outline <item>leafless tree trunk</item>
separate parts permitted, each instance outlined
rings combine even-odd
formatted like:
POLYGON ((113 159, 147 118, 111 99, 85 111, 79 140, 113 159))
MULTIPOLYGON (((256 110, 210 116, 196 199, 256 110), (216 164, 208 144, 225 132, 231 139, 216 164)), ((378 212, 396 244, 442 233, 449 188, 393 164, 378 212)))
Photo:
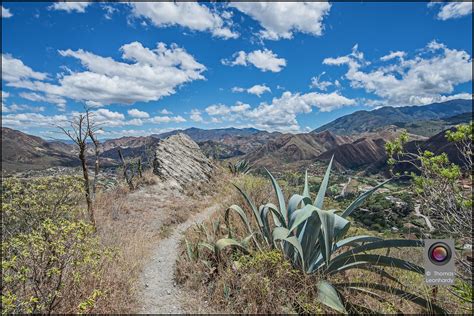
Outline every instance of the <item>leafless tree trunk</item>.
POLYGON ((71 130, 65 128, 61 126, 57 127, 74 142, 78 146, 79 152, 79 156, 83 173, 85 194, 89 219, 94 228, 96 225, 93 206, 89 177, 88 172, 88 168, 86 160, 86 153, 87 139, 89 136, 88 124, 89 118, 89 113, 87 110, 85 114, 80 114, 69 122, 71 130))
POLYGON ((119 157, 122 163, 123 171, 123 175, 130 189, 130 190, 134 190, 133 179, 134 175, 133 170, 130 170, 129 167, 128 163, 125 160, 122 153, 121 148, 119 148, 118 151, 119 157))
POLYGON ((92 141, 94 145, 95 153, 94 176, 94 177, 92 189, 92 199, 95 200, 97 186, 98 176, 100 171, 99 158, 100 153, 99 150, 99 146, 100 144, 97 138, 96 133, 96 127, 94 123, 90 120, 90 113, 87 109, 86 111, 87 125, 87 129, 88 135, 92 141))

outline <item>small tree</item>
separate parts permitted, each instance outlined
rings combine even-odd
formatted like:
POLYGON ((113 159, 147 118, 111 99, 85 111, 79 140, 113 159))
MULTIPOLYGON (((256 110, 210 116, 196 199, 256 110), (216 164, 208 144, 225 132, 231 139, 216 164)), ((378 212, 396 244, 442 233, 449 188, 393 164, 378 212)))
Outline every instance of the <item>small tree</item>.
POLYGON ((99 142, 96 134, 99 128, 98 127, 96 123, 91 120, 91 116, 92 114, 88 111, 90 110, 86 110, 87 130, 88 135, 92 142, 94 146, 95 157, 94 170, 94 177, 92 189, 92 199, 95 200, 97 185, 98 177, 100 170, 99 159, 100 153, 99 142))
MULTIPOLYGON (((416 199, 421 203, 420 211, 430 218, 438 232, 444 235, 453 237, 462 242, 470 243, 472 239, 472 189, 468 184, 465 188, 466 179, 472 183, 472 123, 460 125, 454 129, 446 132, 446 138, 450 141, 455 143, 462 162, 462 166, 457 165, 450 162, 446 153, 436 155, 429 151, 407 152, 404 148, 408 138, 406 133, 402 134, 399 138, 386 144, 386 149, 389 156, 389 164, 393 174, 393 168, 396 164, 403 163, 411 166, 417 171, 411 173, 412 184, 416 199)), ((462 259, 458 261, 460 268, 464 270, 463 277, 472 283, 472 265, 466 260, 462 259)))
MULTIPOLYGON (((90 113, 87 109, 85 113, 81 113, 68 122, 69 123, 70 129, 60 126, 57 127, 73 141, 78 148, 78 156, 81 163, 84 181, 84 188, 89 219, 93 226, 95 227, 95 219, 89 178, 88 169, 86 158, 87 139, 90 137, 95 139, 94 134, 90 129, 92 127, 90 113)), ((97 171, 98 169, 98 160, 97 162, 97 171)))

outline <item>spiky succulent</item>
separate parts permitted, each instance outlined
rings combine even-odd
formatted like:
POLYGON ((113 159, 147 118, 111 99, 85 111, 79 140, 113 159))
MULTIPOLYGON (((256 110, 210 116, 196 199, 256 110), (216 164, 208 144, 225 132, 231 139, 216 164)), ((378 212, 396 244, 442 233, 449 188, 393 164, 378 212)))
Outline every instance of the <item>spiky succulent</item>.
POLYGON ((250 170, 252 168, 250 165, 249 161, 245 160, 241 160, 236 163, 231 163, 230 161, 228 165, 229 169, 233 175, 242 174, 247 174, 250 170))
POLYGON ((347 218, 354 211, 373 193, 391 179, 385 181, 359 196, 342 212, 324 209, 324 199, 328 184, 333 160, 331 159, 315 199, 311 199, 308 182, 308 176, 306 171, 304 189, 302 194, 295 194, 286 202, 281 188, 271 173, 267 171, 277 197, 278 206, 268 203, 257 208, 255 204, 243 190, 236 186, 245 199, 255 218, 258 229, 253 228, 244 210, 239 205, 232 205, 225 212, 226 223, 229 229, 229 237, 216 242, 216 246, 236 246, 242 249, 245 245, 233 238, 229 213, 236 212, 244 223, 249 234, 245 241, 252 239, 255 245, 259 250, 265 247, 276 248, 280 249, 293 264, 297 268, 308 274, 316 273, 323 276, 323 280, 318 285, 320 301, 340 312, 345 312, 349 302, 343 303, 339 290, 343 288, 366 293, 374 297, 382 297, 366 289, 370 288, 397 294, 426 308, 430 308, 440 311, 441 309, 420 297, 390 286, 379 286, 375 284, 344 283, 332 285, 326 280, 328 276, 344 271, 357 268, 371 271, 398 283, 395 278, 379 267, 387 266, 424 274, 423 268, 407 261, 386 255, 367 253, 372 250, 389 249, 393 247, 421 247, 424 243, 420 240, 385 240, 379 237, 364 235, 346 237, 350 224, 347 218))

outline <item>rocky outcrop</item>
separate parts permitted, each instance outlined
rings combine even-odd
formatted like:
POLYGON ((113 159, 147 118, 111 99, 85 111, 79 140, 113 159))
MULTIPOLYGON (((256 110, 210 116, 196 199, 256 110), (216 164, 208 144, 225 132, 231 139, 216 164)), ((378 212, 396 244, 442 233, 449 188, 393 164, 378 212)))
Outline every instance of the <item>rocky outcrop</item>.
POLYGON ((201 151, 198 145, 187 135, 181 133, 169 137, 160 141, 155 151, 155 157, 153 163, 153 170, 156 175, 160 177, 163 181, 167 181, 180 187, 183 188, 193 183, 200 182, 209 181, 213 170, 213 164, 201 151))

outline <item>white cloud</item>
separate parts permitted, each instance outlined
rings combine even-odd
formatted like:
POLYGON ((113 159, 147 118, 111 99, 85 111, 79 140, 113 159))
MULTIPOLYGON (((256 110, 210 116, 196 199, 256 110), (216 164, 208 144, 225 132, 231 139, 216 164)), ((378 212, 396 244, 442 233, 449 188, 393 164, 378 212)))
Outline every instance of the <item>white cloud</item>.
POLYGON ((159 112, 162 114, 167 115, 174 114, 172 112, 166 109, 164 109, 159 112))
POLYGON ((154 116, 156 117, 152 117, 149 121, 153 123, 171 123, 169 122, 179 123, 186 122, 186 118, 185 120, 182 116, 176 116, 172 117, 168 116, 154 116))
POLYGON ((465 2, 451 2, 443 5, 440 10, 437 16, 438 19, 443 20, 454 19, 462 17, 468 15, 472 14, 473 8, 473 4, 470 0, 465 2))
POLYGON ((447 48, 444 44, 433 41, 429 44, 414 57, 410 59, 398 59, 391 65, 364 71, 364 67, 370 64, 364 60, 362 53, 358 52, 356 45, 350 55, 334 58, 327 58, 322 62, 329 65, 338 65, 347 64, 349 68, 345 76, 349 80, 353 88, 361 88, 380 97, 386 105, 400 106, 432 103, 447 97, 453 92, 456 85, 472 81, 472 60, 467 52, 447 48))
POLYGON ((280 98, 274 98, 270 104, 262 103, 256 108, 247 113, 247 116, 255 121, 256 125, 262 128, 273 130, 290 131, 298 131, 300 128, 296 118, 298 114, 310 113, 313 107, 317 108, 322 112, 328 112, 341 107, 355 105, 355 101, 347 98, 335 92, 328 94, 324 94, 313 92, 305 94, 301 94, 297 93, 293 94, 289 91, 285 91, 280 98))
POLYGON ((168 47, 163 43, 158 43, 156 49, 148 49, 137 41, 121 46, 122 58, 130 63, 116 61, 109 57, 103 57, 80 49, 75 51, 69 49, 59 51, 60 56, 77 58, 87 70, 80 72, 69 72, 65 74, 59 74, 58 85, 40 81, 46 79, 46 74, 35 72, 18 60, 8 55, 2 54, 2 76, 8 86, 43 92, 48 95, 52 95, 85 102, 90 106, 96 107, 112 104, 132 104, 136 102, 142 102, 155 101, 175 93, 177 88, 185 83, 204 79, 202 73, 206 68, 183 49, 174 44, 168 47))
POLYGON ((203 120, 201 113, 202 112, 197 109, 192 109, 190 115, 190 119, 195 122, 202 122, 203 120))
POLYGON ((23 113, 19 114, 14 114, 2 115, 2 126, 19 127, 23 128, 28 127, 53 127, 59 125, 64 125, 67 123, 68 117, 64 115, 59 115, 47 116, 37 113, 23 113))
MULTIPOLYGON (((322 72, 321 74, 315 77, 312 77, 311 80, 310 88, 313 88, 318 89, 322 91, 327 91, 328 87, 329 87, 335 84, 329 81, 322 81, 321 78, 326 72, 322 72)), ((337 82, 337 86, 339 83, 340 82, 337 82)))
POLYGON ((19 96, 25 99, 35 102, 45 102, 55 104, 57 105, 58 109, 62 111, 65 110, 66 102, 67 101, 63 98, 58 96, 52 95, 42 95, 35 93, 29 93, 23 92, 19 94, 19 96))
POLYGON ((382 61, 386 61, 391 60, 395 58, 399 58, 402 59, 406 56, 406 52, 400 51, 394 51, 396 52, 391 52, 387 55, 384 56, 379 59, 382 61))
POLYGON ((65 1, 59 1, 49 6, 50 9, 55 10, 60 10, 65 11, 69 13, 74 12, 74 11, 78 13, 84 13, 87 7, 93 3, 89 2, 85 2, 65 1))
POLYGON ((335 92, 328 94, 323 94, 314 92, 305 94, 297 93, 293 94, 287 91, 282 94, 280 98, 273 98, 271 103, 262 102, 259 106, 253 108, 248 104, 238 102, 233 106, 228 106, 223 104, 213 105, 206 108, 206 112, 220 121, 249 121, 255 127, 268 130, 289 131, 293 132, 301 130, 297 119, 297 115, 311 112, 313 108, 317 108, 322 112, 327 112, 341 107, 355 105, 355 101, 347 98, 335 92))
POLYGON ((147 19, 153 23, 156 27, 167 27, 177 25, 182 26, 197 31, 205 31, 210 32, 214 36, 226 39, 233 38, 237 38, 239 35, 231 30, 229 26, 231 22, 220 17, 217 13, 213 12, 205 5, 194 2, 134 2, 129 4, 132 6, 132 14, 136 17, 142 17, 147 19))
POLYGON ((249 53, 242 51, 237 52, 232 55, 233 60, 229 60, 225 59, 221 60, 222 64, 232 66, 240 65, 244 66, 248 66, 250 64, 263 71, 280 72, 286 65, 286 60, 283 58, 278 58, 278 56, 270 50, 266 49, 262 50, 256 50, 249 53))
POLYGON ((22 104, 13 104, 8 106, 3 104, 3 101, 2 104, 2 112, 6 112, 4 113, 11 112, 20 112, 24 111, 37 112, 41 112, 45 111, 46 108, 44 106, 40 106, 38 107, 22 104))
POLYGON ((324 2, 231 2, 230 6, 234 7, 240 11, 248 15, 260 23, 263 29, 259 34, 262 38, 271 40, 286 39, 291 39, 295 32, 299 32, 309 34, 316 36, 321 36, 324 28, 323 23, 324 16, 327 15, 331 7, 330 3, 324 2))
POLYGON ((34 71, 29 67, 24 64, 21 60, 14 58, 9 54, 2 54, 2 81, 11 82, 15 82, 28 79, 44 80, 47 79, 47 75, 48 74, 34 71))
POLYGON ((255 85, 251 87, 248 89, 247 90, 248 93, 256 95, 259 97, 264 93, 267 92, 271 92, 271 89, 267 86, 264 84, 262 85, 255 85))
POLYGON ((263 94, 267 92, 271 93, 271 89, 267 86, 264 84, 261 85, 257 84, 247 89, 240 87, 233 87, 231 90, 232 92, 237 93, 242 92, 246 92, 250 94, 253 94, 259 97, 263 94))
POLYGON ((119 10, 112 5, 103 5, 102 8, 105 12, 104 17, 109 20, 112 19, 113 14, 119 10))
POLYGON ((2 6, 1 7, 1 14, 2 18, 9 18, 13 16, 13 15, 8 8, 6 8, 2 6))
POLYGON ((132 117, 137 118, 149 118, 149 114, 147 112, 141 111, 137 109, 131 109, 126 112, 132 117))

